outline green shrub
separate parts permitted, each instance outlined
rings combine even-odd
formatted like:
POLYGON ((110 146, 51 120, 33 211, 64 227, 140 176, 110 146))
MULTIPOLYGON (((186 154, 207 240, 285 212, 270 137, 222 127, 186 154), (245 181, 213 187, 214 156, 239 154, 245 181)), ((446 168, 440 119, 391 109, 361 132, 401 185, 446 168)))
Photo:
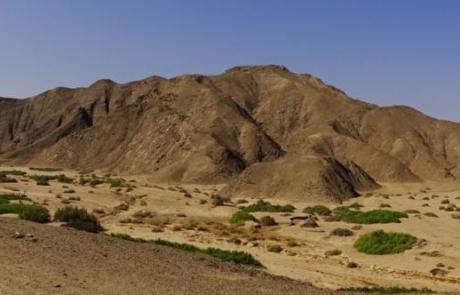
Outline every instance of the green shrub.
POLYGON ((269 202, 263 201, 264 200, 260 200, 256 203, 248 206, 243 210, 246 212, 293 212, 296 208, 293 206, 289 204, 285 205, 273 205, 269 202))
POLYGON ((134 238, 128 235, 124 234, 111 234, 112 237, 118 238, 134 242, 147 243, 153 243, 159 245, 165 246, 189 252, 200 253, 211 256, 223 261, 232 262, 238 264, 242 264, 257 267, 262 267, 262 264, 250 254, 245 252, 237 251, 232 251, 224 250, 216 248, 200 248, 189 244, 172 242, 160 239, 151 241, 143 239, 134 238))
POLYGON ((19 215, 21 219, 32 221, 40 223, 46 223, 50 222, 51 217, 47 208, 37 205, 27 205, 24 209, 19 215))
POLYGON ((199 253, 200 252, 206 254, 219 259, 223 261, 232 262, 239 264, 249 265, 251 266, 260 267, 263 265, 259 261, 254 258, 251 254, 245 252, 239 251, 229 251, 210 247, 212 248, 200 249, 199 253))
POLYGON ((256 221, 256 218, 251 214, 243 210, 239 210, 241 211, 238 211, 232 215, 229 222, 232 224, 236 224, 243 223, 247 221, 256 221))
POLYGON ((378 230, 367 234, 362 235, 357 239, 353 246, 360 252, 368 254, 376 254, 380 255, 385 254, 391 254, 404 252, 406 250, 411 248, 417 242, 417 238, 411 235, 403 233, 395 233, 393 232, 387 233, 382 230, 378 230))
POLYGON ((50 216, 47 208, 43 207, 39 205, 32 204, 14 203, 10 203, 10 200, 22 200, 28 198, 23 195, 18 195, 8 194, 6 195, 0 195, 0 214, 5 214, 10 213, 19 215, 21 219, 23 219, 41 223, 46 223, 50 221, 50 216))
POLYGON ((9 213, 16 214, 21 214, 28 206, 32 206, 30 205, 20 203, 18 204, 2 203, 4 204, 0 204, 0 214, 5 214, 9 213))
POLYGON ((86 209, 70 206, 66 206, 66 207, 58 209, 54 215, 54 219, 59 221, 64 222, 70 227, 72 227, 76 229, 85 231, 95 233, 102 231, 103 229, 98 220, 96 216, 90 213, 86 209))
POLYGON ((98 185, 106 183, 110 184, 110 187, 113 188, 121 187, 125 186, 124 180, 122 179, 101 178, 100 178, 93 174, 91 178, 87 178, 80 176, 80 177, 79 181, 80 185, 84 185, 88 184, 92 187, 94 187, 98 185))
POLYGON ((380 209, 363 212, 358 210, 354 210, 347 206, 345 207, 339 207, 334 210, 335 216, 340 220, 345 222, 363 224, 389 223, 401 223, 400 218, 406 218, 409 216, 405 213, 396 211, 386 210, 380 209))
POLYGON ((49 181, 56 180, 59 182, 64 183, 72 183, 73 181, 73 179, 66 176, 67 175, 61 174, 59 175, 33 175, 29 177, 35 181, 36 181, 37 185, 49 185, 49 181))
POLYGON ((303 212, 306 213, 311 214, 315 214, 321 216, 327 216, 331 215, 332 211, 327 207, 322 205, 316 205, 314 206, 310 206, 303 209, 303 212))

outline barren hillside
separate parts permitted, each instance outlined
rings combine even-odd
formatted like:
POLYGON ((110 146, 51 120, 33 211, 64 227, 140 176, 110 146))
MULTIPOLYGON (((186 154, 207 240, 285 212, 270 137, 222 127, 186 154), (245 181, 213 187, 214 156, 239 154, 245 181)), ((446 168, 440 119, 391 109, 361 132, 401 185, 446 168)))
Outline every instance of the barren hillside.
POLYGON ((5 294, 89 294, 162 294, 335 294, 331 292, 315 288, 308 284, 281 277, 277 277, 252 269, 218 261, 199 254, 192 254, 160 246, 142 244, 66 229, 2 218, 0 224, 0 256, 2 263, 0 293, 5 294), (15 239, 15 232, 31 234, 34 238, 15 239))
POLYGON ((86 88, 57 88, 24 100, 0 99, 0 159, 7 163, 54 166, 82 169, 105 169, 117 172, 147 174, 159 180, 196 183, 225 182, 229 184, 222 193, 236 194, 248 193, 273 197, 310 198, 315 197, 341 200, 355 195, 360 191, 377 187, 377 182, 398 182, 431 180, 440 181, 457 179, 460 175, 460 124, 434 119, 408 107, 380 107, 350 98, 341 91, 310 75, 296 74, 281 66, 249 66, 232 68, 217 76, 188 75, 167 79, 156 76, 125 84, 118 84, 108 80, 101 80, 86 88))

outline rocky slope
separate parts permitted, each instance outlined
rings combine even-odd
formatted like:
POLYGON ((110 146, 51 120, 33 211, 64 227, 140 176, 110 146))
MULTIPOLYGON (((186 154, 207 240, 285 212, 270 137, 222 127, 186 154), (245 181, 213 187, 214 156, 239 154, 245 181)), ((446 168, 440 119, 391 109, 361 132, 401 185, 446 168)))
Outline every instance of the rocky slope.
POLYGON ((97 168, 127 173, 146 173, 159 180, 183 182, 229 182, 224 192, 233 194, 250 193, 276 197, 292 196, 297 198, 326 197, 339 200, 356 195, 357 191, 375 188, 378 182, 393 182, 435 180, 454 180, 460 177, 460 124, 433 119, 411 108, 399 106, 381 107, 350 98, 343 92, 310 75, 296 74, 281 66, 249 66, 232 68, 217 76, 188 75, 167 79, 156 76, 125 84, 118 84, 108 80, 101 80, 86 88, 57 88, 24 100, 0 99, 0 158, 10 163, 92 169, 97 168))
POLYGON ((70 229, 31 223, 5 218, 0 218, 0 257, 2 264, 0 271, 0 294, 27 294, 178 294, 317 294, 331 295, 341 293, 315 288, 309 284, 267 274, 258 270, 223 262, 209 257, 151 244, 141 244, 112 238, 99 234, 91 234, 70 229), (14 239, 16 232, 33 235, 33 238, 14 239))

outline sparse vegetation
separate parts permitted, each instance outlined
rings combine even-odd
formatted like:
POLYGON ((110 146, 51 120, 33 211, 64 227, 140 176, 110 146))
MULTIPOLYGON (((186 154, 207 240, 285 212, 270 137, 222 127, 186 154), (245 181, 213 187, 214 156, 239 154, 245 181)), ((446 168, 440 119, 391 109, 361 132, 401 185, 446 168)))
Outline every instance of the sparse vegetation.
POLYGON ((24 194, 14 194, 8 193, 6 194, 0 194, 0 204, 5 203, 9 203, 9 201, 18 200, 16 201, 31 200, 24 194))
POLYGON ((379 255, 400 253, 406 250, 411 248, 417 242, 417 238, 411 235, 404 233, 397 233, 393 232, 387 233, 382 230, 378 230, 367 234, 361 235, 358 239, 354 244, 354 247, 359 251, 368 254, 375 254, 379 255))
POLYGON ((15 183, 18 181, 14 178, 12 178, 2 172, 0 172, 0 183, 15 183))
POLYGON ((316 205, 314 206, 310 206, 303 209, 303 212, 306 213, 311 214, 315 214, 321 216, 328 216, 332 214, 332 212, 328 207, 321 205, 316 205))
POLYGON ((207 248, 203 249, 189 244, 172 242, 164 240, 159 239, 150 241, 142 239, 137 239, 125 234, 111 234, 112 237, 118 238, 130 241, 144 243, 153 243, 159 245, 165 246, 189 252, 200 253, 214 257, 223 261, 232 262, 238 264, 242 264, 257 267, 262 267, 262 264, 256 259, 252 255, 245 252, 237 251, 230 251, 214 248, 207 248))
POLYGON ((54 219, 59 221, 64 222, 70 227, 72 227, 76 229, 85 231, 95 233, 99 232, 103 230, 96 216, 90 213, 86 209, 70 206, 66 206, 66 207, 58 209, 54 215, 54 219))
POLYGON ((19 176, 23 176, 27 175, 27 173, 23 171, 17 170, 8 170, 4 171, 0 171, 0 174, 9 175, 19 176))
POLYGON ((254 204, 245 207, 244 211, 247 212, 293 212, 296 208, 293 206, 289 204, 285 205, 273 205, 269 202, 261 200, 260 200, 254 204))
POLYGON ((0 197, 0 214, 5 214, 9 213, 18 214, 21 219, 42 223, 46 223, 50 221, 50 216, 47 208, 34 204, 25 204, 21 202, 24 200, 29 200, 25 195, 15 194, 2 194, 0 197), (17 200, 21 203, 9 203, 14 200, 17 200))

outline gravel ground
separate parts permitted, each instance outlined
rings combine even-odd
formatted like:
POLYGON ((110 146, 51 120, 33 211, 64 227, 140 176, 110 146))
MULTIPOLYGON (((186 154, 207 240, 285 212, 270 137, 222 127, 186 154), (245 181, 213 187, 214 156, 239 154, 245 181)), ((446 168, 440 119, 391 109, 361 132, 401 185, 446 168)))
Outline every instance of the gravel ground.
POLYGON ((248 267, 238 266, 231 263, 224 263, 200 254, 192 254, 161 246, 148 244, 142 244, 116 239, 99 234, 90 234, 69 229, 37 224, 9 218, 0 218, 0 294, 233 294, 336 294, 335 292, 317 289, 308 284, 281 277, 276 277, 248 267), (14 236, 17 231, 26 236, 18 239, 14 236))

